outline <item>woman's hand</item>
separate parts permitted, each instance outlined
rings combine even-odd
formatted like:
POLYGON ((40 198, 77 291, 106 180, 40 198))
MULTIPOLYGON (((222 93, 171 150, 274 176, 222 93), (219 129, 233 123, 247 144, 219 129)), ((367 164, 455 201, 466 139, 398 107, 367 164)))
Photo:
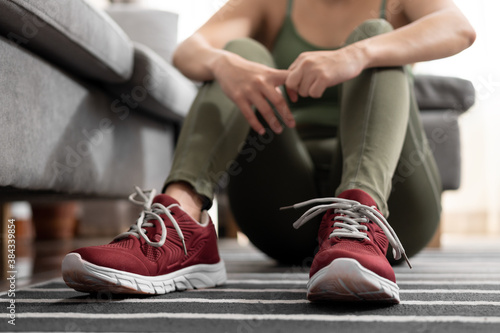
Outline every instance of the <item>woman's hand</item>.
POLYGON ((361 54, 349 46, 339 50, 329 51, 321 51, 305 52, 299 55, 295 61, 288 67, 290 72, 286 81, 286 88, 291 100, 296 103, 299 95, 303 97, 321 98, 326 88, 333 86, 351 79, 359 75, 364 68, 365 63, 361 54))
POLYGON ((224 92, 238 107, 252 128, 261 135, 265 133, 265 128, 259 121, 251 106, 255 106, 259 112, 275 133, 282 133, 282 128, 269 102, 274 105, 287 127, 295 127, 295 121, 281 92, 279 86, 285 84, 289 72, 285 70, 278 70, 253 62, 247 60, 235 54, 227 52, 220 57, 214 66, 213 74, 224 92))

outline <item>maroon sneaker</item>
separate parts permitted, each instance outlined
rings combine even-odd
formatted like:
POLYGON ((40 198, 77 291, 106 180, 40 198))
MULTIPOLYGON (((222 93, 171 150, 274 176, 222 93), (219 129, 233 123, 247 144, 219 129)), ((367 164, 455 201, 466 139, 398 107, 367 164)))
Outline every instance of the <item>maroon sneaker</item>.
POLYGON ((62 265, 63 278, 68 286, 78 291, 87 292, 135 293, 139 294, 162 294, 177 290, 213 287, 225 283, 226 273, 224 262, 219 258, 216 231, 206 210, 201 213, 201 224, 191 218, 172 197, 162 194, 155 196, 155 191, 143 191, 136 187, 136 192, 129 197, 132 202, 145 206, 137 221, 129 230, 117 236, 110 244, 81 248, 69 253, 64 259, 62 265), (141 201, 135 200, 139 196, 141 201))
POLYGON ((374 301, 394 303, 399 303, 399 289, 396 283, 394 271, 386 258, 386 253, 390 242, 394 249, 394 255, 397 260, 403 255, 408 262, 402 245, 391 227, 376 207, 375 201, 364 191, 354 189, 345 191, 336 198, 315 199, 292 206, 296 208, 315 203, 322 204, 308 210, 294 225, 296 229, 312 218, 326 211, 319 228, 318 239, 320 246, 311 266, 307 297, 311 301, 374 301))

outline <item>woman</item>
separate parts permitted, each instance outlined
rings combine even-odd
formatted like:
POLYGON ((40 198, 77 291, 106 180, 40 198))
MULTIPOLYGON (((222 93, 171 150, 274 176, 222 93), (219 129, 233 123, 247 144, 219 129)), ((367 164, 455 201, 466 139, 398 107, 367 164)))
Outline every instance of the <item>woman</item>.
POLYGON ((63 273, 68 284, 79 291, 103 290, 118 292, 162 293, 178 289, 216 286, 225 280, 225 269, 218 255, 215 232, 206 212, 218 187, 227 185, 232 209, 241 228, 258 248, 280 261, 307 263, 319 242, 319 249, 312 261, 308 291, 309 300, 376 300, 396 303, 400 300, 394 272, 385 256, 390 242, 397 260, 406 256, 400 241, 385 219, 391 209, 391 222, 411 256, 419 251, 434 233, 440 214, 440 179, 419 120, 407 64, 451 56, 469 47, 475 39, 474 30, 451 0, 274 0, 230 0, 207 23, 179 46, 174 56, 174 63, 184 75, 194 80, 206 82, 200 91, 183 126, 171 171, 164 188, 164 194, 145 193, 138 189, 133 199, 140 196, 145 207, 143 215, 129 232, 119 235, 111 244, 77 250, 67 256, 63 264, 63 273), (300 217, 297 211, 278 208, 305 200, 311 200, 293 207, 298 208, 319 203, 300 217), (398 173, 398 162, 410 156, 413 172, 398 173), (318 220, 296 231, 289 227, 292 220, 297 228, 317 216, 318 220))

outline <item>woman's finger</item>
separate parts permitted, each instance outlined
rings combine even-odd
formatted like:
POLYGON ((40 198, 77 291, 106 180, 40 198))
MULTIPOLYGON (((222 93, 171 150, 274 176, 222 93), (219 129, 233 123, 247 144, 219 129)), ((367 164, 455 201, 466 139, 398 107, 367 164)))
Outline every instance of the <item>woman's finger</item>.
POLYGON ((287 89, 292 90, 296 92, 298 92, 299 88, 299 85, 302 79, 302 72, 296 69, 291 71, 290 71, 288 76, 285 82, 287 89))
POLYGON ((295 120, 292 114, 284 97, 279 89, 275 89, 269 86, 268 89, 264 89, 263 93, 265 97, 274 107, 280 115, 286 126, 291 128, 295 127, 295 120))
POLYGON ((256 107, 258 111, 273 131, 278 134, 282 132, 282 127, 271 106, 267 100, 263 96, 258 93, 256 93, 251 96, 250 100, 252 104, 256 107))
POLYGON ((252 105, 250 101, 245 99, 241 99, 241 100, 235 102, 240 111, 243 115, 251 127, 254 131, 261 135, 265 135, 265 129, 258 119, 251 105, 252 105))
POLYGON ((298 94, 295 90, 289 89, 291 88, 286 87, 286 89, 288 96, 293 103, 296 103, 298 100, 298 94))
POLYGON ((315 80, 314 75, 303 75, 297 92, 298 92, 299 95, 303 97, 309 97, 309 91, 314 81, 315 80))
POLYGON ((286 80, 287 79, 290 72, 288 70, 284 70, 270 69, 268 73, 267 74, 267 79, 268 77, 270 83, 274 86, 280 86, 285 84, 286 80))
POLYGON ((311 85, 309 89, 308 95, 313 98, 320 98, 323 94, 326 88, 326 86, 321 79, 316 79, 311 85))

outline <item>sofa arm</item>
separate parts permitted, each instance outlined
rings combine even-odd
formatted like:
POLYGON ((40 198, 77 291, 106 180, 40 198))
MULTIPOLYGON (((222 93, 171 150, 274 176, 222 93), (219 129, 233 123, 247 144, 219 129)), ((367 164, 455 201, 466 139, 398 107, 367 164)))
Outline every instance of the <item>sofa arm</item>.
POLYGON ((443 190, 455 190, 460 187, 461 169, 461 144, 458 120, 459 114, 453 111, 443 112, 443 110, 428 111, 421 113, 421 117, 423 125, 429 144, 430 148, 434 155, 441 178, 443 190))
POLYGON ((169 63, 165 61, 157 54, 147 47, 138 43, 134 43, 134 68, 132 76, 128 82, 121 84, 109 84, 105 85, 106 89, 118 98, 111 108, 117 111, 124 108, 133 108, 137 107, 137 110, 145 111, 161 118, 173 121, 181 122, 187 114, 191 104, 195 98, 197 93, 197 87, 169 63))
POLYGON ((132 74, 133 58, 133 50, 131 41, 117 24, 104 13, 86 1, 27 0, 12 0, 8 1, 0 1, 0 34, 11 41, 56 65, 68 71, 89 79, 111 83, 119 83, 128 80, 132 74))
POLYGON ((197 86, 185 77, 175 68, 171 64, 172 55, 177 45, 177 34, 178 14, 157 10, 146 9, 139 6, 127 4, 115 4, 107 8, 107 12, 128 35, 134 43, 134 67, 131 79, 127 82, 119 84, 109 84, 105 85, 108 91, 117 96, 122 103, 116 104, 117 109, 126 107, 122 97, 127 96, 132 99, 133 103, 138 106, 138 110, 145 111, 161 118, 181 122, 186 115, 197 93, 197 86))
POLYGON ((414 88, 416 100, 421 111, 432 110, 432 111, 441 110, 453 110, 462 113, 468 110, 475 102, 475 90, 471 82, 460 78, 429 75, 415 75, 414 88))

